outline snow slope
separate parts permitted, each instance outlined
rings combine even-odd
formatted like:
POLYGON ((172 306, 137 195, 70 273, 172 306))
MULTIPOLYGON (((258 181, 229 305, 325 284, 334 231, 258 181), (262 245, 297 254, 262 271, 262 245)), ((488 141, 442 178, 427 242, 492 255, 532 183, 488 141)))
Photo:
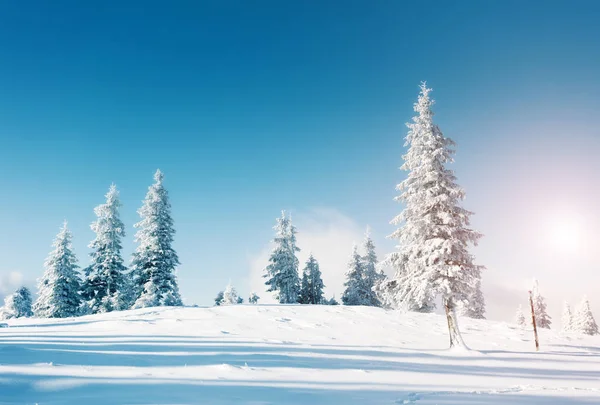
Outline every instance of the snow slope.
POLYGON ((506 323, 461 319, 464 338, 474 351, 466 352, 448 351, 445 318, 432 314, 410 314, 365 307, 277 305, 239 305, 213 308, 153 308, 58 320, 25 319, 8 321, 9 327, 0 329, 0 404, 83 404, 87 405, 132 404, 292 404, 328 405, 343 404, 491 405, 520 404, 527 405, 600 404, 600 337, 562 337, 551 331, 541 330, 541 353, 533 352, 532 333, 506 323))

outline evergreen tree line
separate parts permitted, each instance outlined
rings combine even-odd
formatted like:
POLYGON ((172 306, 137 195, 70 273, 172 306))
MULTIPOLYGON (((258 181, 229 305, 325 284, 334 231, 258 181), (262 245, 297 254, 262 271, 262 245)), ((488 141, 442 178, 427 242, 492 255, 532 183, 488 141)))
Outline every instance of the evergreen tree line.
MULTIPOLYGON (((324 296, 324 286, 318 261, 312 253, 308 257, 300 278, 299 271, 299 262, 295 254, 300 251, 296 241, 297 230, 284 210, 281 216, 276 220, 274 246, 269 258, 269 262, 264 272, 265 283, 268 287, 267 292, 273 292, 279 303, 286 304, 298 303, 303 304, 319 304, 338 305, 334 297, 327 300, 324 296)), ((343 305, 382 306, 374 287, 385 278, 382 271, 377 271, 377 258, 373 241, 367 231, 363 245, 364 255, 359 254, 357 245, 353 247, 351 256, 346 274, 345 289, 342 296, 343 305)))
POLYGON ((158 169, 154 176, 155 182, 149 188, 142 206, 138 211, 141 219, 134 227, 138 229, 134 237, 137 244, 129 269, 125 266, 121 251, 125 228, 119 213, 121 205, 115 184, 110 186, 105 202, 94 209, 97 219, 90 225, 97 237, 89 244, 91 263, 80 272, 77 259, 72 249, 72 235, 65 222, 54 240, 53 248, 45 262, 45 272, 38 282, 38 299, 32 303, 31 294, 27 288, 23 288, 6 298, 2 314, 7 318, 33 315, 44 318, 59 318, 154 306, 181 306, 182 302, 175 274, 179 259, 172 246, 174 230, 170 204, 167 191, 163 185, 164 175, 158 169))
MULTIPOLYGON (((588 298, 584 296, 581 301, 574 314, 568 302, 564 302, 561 320, 562 325, 561 332, 566 334, 573 333, 592 335, 600 334, 599 329, 591 310, 588 298)), ((552 323, 550 315, 547 312, 545 300, 539 291, 538 281, 534 280, 531 296, 533 305, 533 313, 535 314, 536 324, 538 328, 550 329, 552 323)), ((516 323, 521 327, 531 326, 533 321, 529 311, 526 311, 529 316, 525 316, 522 306, 519 305, 515 318, 516 323)))

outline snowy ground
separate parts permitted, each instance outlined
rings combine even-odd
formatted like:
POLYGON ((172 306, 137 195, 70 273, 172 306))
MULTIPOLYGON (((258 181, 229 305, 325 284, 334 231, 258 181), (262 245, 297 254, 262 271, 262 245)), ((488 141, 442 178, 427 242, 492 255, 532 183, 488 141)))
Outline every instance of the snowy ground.
POLYGON ((445 319, 437 315, 407 314, 365 307, 240 305, 229 307, 148 309, 60 320, 8 320, 9 328, 0 328, 0 404, 82 404, 86 405, 133 404, 253 404, 368 405, 375 404, 458 405, 499 405, 512 404, 537 405, 600 404, 600 337, 562 337, 551 331, 541 331, 542 352, 534 353, 531 332, 503 323, 462 319, 461 326, 466 341, 475 352, 453 352, 444 350, 447 346, 445 319))

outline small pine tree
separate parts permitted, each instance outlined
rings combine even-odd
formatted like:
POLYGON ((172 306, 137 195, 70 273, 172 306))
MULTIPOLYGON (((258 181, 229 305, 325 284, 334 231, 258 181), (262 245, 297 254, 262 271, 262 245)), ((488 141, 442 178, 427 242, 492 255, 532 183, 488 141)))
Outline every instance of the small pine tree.
POLYGON ((522 305, 519 305, 519 306, 516 313, 515 320, 517 325, 521 327, 525 327, 527 324, 526 319, 523 312, 522 307, 522 305))
POLYGON ((348 269, 346 273, 345 290, 342 296, 342 301, 344 305, 369 305, 369 301, 367 299, 367 291, 366 291, 362 257, 360 256, 356 245, 354 245, 351 257, 348 265, 348 269))
POLYGON ((551 317, 547 312, 545 300, 543 296, 541 296, 537 279, 534 279, 534 283, 532 291, 532 295, 534 308, 534 312, 536 320, 537 327, 542 328, 550 329, 551 321, 551 317))
POLYGON ((335 298, 335 296, 332 296, 329 300, 325 300, 325 305, 339 305, 339 303, 335 298))
POLYGON ((323 300, 323 291, 324 285, 321 277, 321 273, 318 262, 311 253, 306 263, 303 273, 300 293, 298 302, 302 304, 321 304, 323 300))
POLYGON ((471 291, 469 292, 467 300, 463 302, 460 306, 461 310, 461 314, 467 317, 475 319, 485 319, 485 300, 481 288, 481 279, 477 279, 475 284, 471 291))
POLYGON ((223 299, 220 305, 235 305, 241 303, 237 301, 239 301, 239 297, 235 288, 230 282, 226 287, 226 288, 223 294, 223 299))
POLYGON ((295 253, 301 250, 296 245, 296 229, 291 223, 291 219, 282 210, 282 216, 277 219, 277 224, 274 228, 276 231, 276 236, 274 240, 275 246, 269 259, 270 264, 266 267, 264 277, 268 280, 264 283, 269 286, 267 292, 275 292, 279 303, 286 304, 297 303, 300 290, 300 282, 298 272, 298 260, 295 253))
POLYGON ((21 287, 12 294, 6 297, 4 301, 4 307, 2 311, 4 319, 27 317, 33 316, 32 307, 32 297, 29 289, 25 287, 21 287))
POLYGON ((252 304, 257 304, 260 298, 255 292, 252 292, 249 297, 248 300, 249 303, 252 304))
POLYGON ((125 236, 124 225, 119 216, 119 209, 121 205, 118 191, 113 183, 106 195, 106 203, 97 206, 94 211, 98 219, 91 224, 91 229, 96 233, 96 237, 88 246, 93 250, 90 255, 92 259, 92 264, 84 269, 85 278, 82 287, 82 298, 86 300, 90 313, 100 313, 126 309, 131 303, 127 301, 128 295, 126 290, 128 286, 125 280, 126 268, 123 263, 121 252, 122 247, 121 238, 125 236))
POLYGON ((54 249, 50 254, 45 263, 45 271, 38 284, 38 297, 34 305, 33 310, 36 316, 42 318, 60 318, 76 316, 80 314, 81 297, 79 292, 81 284, 77 269, 77 260, 72 250, 71 240, 72 236, 65 221, 53 244, 54 249))
POLYGON ((599 329, 591 311, 590 305, 588 299, 584 296, 577 310, 574 320, 573 325, 576 332, 588 335, 595 335, 599 334, 599 329))
POLYGON ((172 247, 175 232, 171 215, 171 207, 167 191, 163 185, 164 174, 158 169, 154 176, 155 182, 149 189, 143 204, 138 213, 142 219, 134 226, 139 229, 135 236, 135 240, 138 244, 132 260, 132 271, 134 278, 134 285, 136 300, 133 307, 137 308, 159 306, 181 306, 182 302, 175 273, 179 260, 175 251, 172 247))
POLYGON ((370 234, 370 229, 367 228, 363 245, 365 254, 362 258, 363 264, 362 263, 364 280, 365 296, 365 305, 375 306, 379 307, 383 305, 378 296, 376 288, 385 278, 385 275, 381 272, 377 272, 378 259, 375 250, 375 246, 370 234))
POLYGON ((224 292, 222 291, 220 291, 214 300, 215 302, 215 306, 219 306, 223 304, 224 296, 224 292))
POLYGON ((573 331, 573 317, 571 309, 569 304, 566 300, 565 302, 564 300, 563 309, 561 320, 562 329, 560 330, 564 333, 568 333, 573 331))

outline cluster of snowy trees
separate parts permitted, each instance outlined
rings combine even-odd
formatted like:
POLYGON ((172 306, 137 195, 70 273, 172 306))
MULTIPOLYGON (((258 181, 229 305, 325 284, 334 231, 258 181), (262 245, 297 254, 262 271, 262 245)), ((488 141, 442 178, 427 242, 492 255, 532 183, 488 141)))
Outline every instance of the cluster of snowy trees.
POLYGON ((72 249, 72 236, 65 221, 54 241, 53 248, 46 260, 44 274, 38 281, 38 297, 30 310, 20 310, 32 300, 28 290, 22 289, 8 298, 3 313, 7 316, 29 316, 33 313, 37 317, 59 318, 137 308, 156 306, 178 306, 182 304, 175 273, 176 267, 179 263, 178 257, 172 246, 174 230, 170 204, 167 191, 163 185, 164 174, 158 170, 154 176, 155 183, 150 186, 142 206, 138 211, 141 221, 134 225, 138 230, 135 236, 136 247, 129 270, 125 265, 121 252, 125 228, 119 213, 121 206, 118 189, 111 184, 105 202, 94 209, 97 219, 90 225, 96 236, 90 244, 91 264, 83 269, 83 275, 79 270, 78 261, 72 249))
MULTIPOLYGON (((218 306, 232 305, 241 304, 244 302, 243 298, 239 296, 237 291, 235 287, 229 282, 224 291, 220 291, 215 299, 215 305, 218 306)), ((259 297, 255 293, 251 293, 248 301, 252 304, 257 304, 259 297)))
MULTIPOLYGON (((577 333, 591 335, 600 334, 599 329, 593 316, 588 299, 584 296, 577 309, 574 315, 572 312, 569 303, 565 301, 561 320, 563 333, 577 333)), ((550 315, 547 313, 547 309, 544 297, 540 294, 538 281, 534 280, 531 296, 533 307, 533 313, 535 314, 536 326, 540 328, 550 329, 552 323, 550 315)), ((521 304, 517 310, 515 318, 516 323, 523 328, 532 325, 533 321, 530 312, 532 311, 527 311, 528 317, 524 313, 521 304)))
POLYGON ((296 255, 300 250, 297 245, 296 236, 297 231, 286 211, 282 211, 281 217, 277 218, 275 228, 276 234, 273 241, 275 246, 269 258, 269 263, 265 269, 263 277, 267 279, 265 283, 268 287, 267 292, 274 292, 276 300, 283 304, 299 303, 304 304, 338 305, 334 297, 328 300, 324 296, 324 286, 318 262, 311 252, 305 264, 301 279, 299 273, 299 261, 296 255))
POLYGON ((354 244, 346 274, 345 289, 342 298, 343 305, 383 306, 375 289, 385 278, 383 271, 377 271, 378 260, 375 251, 375 246, 370 236, 369 230, 367 230, 363 245, 365 255, 360 255, 358 251, 358 247, 354 244))

